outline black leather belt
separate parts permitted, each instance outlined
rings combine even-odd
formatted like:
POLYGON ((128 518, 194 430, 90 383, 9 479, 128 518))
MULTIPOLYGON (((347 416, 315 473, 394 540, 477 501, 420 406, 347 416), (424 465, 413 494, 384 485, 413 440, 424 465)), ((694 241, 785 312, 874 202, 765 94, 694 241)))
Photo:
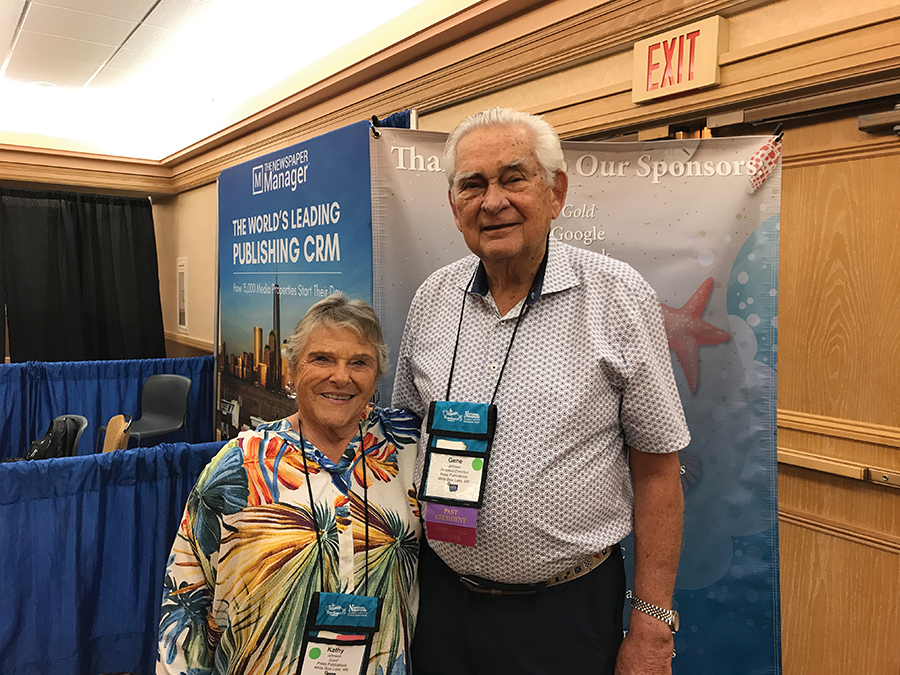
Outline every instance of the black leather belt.
POLYGON ((606 547, 598 553, 582 559, 575 565, 556 575, 547 581, 531 584, 510 584, 498 582, 471 575, 459 575, 460 582, 470 590, 474 592, 493 595, 534 595, 541 592, 546 588, 561 584, 587 574, 604 562, 609 556, 614 547, 606 547))
POLYGON ((458 577, 462 584, 472 591, 479 593, 495 595, 535 595, 541 591, 546 587, 546 583, 524 584, 507 584, 473 576, 467 575, 458 577))

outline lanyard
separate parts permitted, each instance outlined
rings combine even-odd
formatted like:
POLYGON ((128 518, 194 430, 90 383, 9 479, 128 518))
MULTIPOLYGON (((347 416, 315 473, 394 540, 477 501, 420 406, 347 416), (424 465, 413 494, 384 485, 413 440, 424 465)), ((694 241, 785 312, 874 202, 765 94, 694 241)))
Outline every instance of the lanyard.
MULTIPOLYGON (((315 513, 315 505, 305 451, 301 424, 298 417, 298 430, 301 442, 301 452, 308 491, 311 514, 315 530, 317 547, 317 558, 320 570, 320 585, 324 593, 325 587, 325 581, 324 558, 322 550, 320 529, 315 513)), ((361 422, 359 423, 360 445, 362 452, 361 458, 363 470, 364 512, 365 534, 365 564, 364 568, 365 588, 364 593, 368 596, 369 580, 369 518, 366 457, 364 440, 365 440, 361 422)), ((351 485, 352 483, 352 469, 351 471, 351 485)))
MULTIPOLYGON (((449 401, 457 356, 466 301, 467 296, 474 282, 480 266, 476 265, 475 271, 464 290, 451 366, 446 392, 445 400, 449 401)), ((494 402, 519 326, 530 305, 528 305, 528 294, 526 294, 515 324, 513 332, 505 354, 502 366, 490 400, 490 405, 494 402)), ((534 288, 534 282, 537 277, 546 266, 549 250, 549 241, 548 241, 542 263, 535 272, 529 292, 534 288)))

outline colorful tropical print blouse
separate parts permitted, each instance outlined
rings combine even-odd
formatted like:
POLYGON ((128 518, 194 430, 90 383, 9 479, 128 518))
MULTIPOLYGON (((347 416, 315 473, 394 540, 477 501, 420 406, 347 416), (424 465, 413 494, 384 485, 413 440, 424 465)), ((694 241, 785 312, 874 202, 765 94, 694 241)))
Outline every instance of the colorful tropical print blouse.
POLYGON ((218 674, 291 675, 297 671, 308 605, 315 591, 341 592, 382 597, 382 619, 370 653, 368 675, 405 675, 418 604, 417 561, 421 531, 412 478, 420 420, 407 412, 367 406, 361 418, 362 439, 358 433, 336 465, 304 439, 301 452, 301 439, 286 420, 264 425, 229 442, 209 463, 192 491, 166 567, 161 611, 158 673, 194 675, 218 674), (365 502, 368 506, 368 542, 366 536, 365 502), (315 503, 310 507, 309 487, 315 503))

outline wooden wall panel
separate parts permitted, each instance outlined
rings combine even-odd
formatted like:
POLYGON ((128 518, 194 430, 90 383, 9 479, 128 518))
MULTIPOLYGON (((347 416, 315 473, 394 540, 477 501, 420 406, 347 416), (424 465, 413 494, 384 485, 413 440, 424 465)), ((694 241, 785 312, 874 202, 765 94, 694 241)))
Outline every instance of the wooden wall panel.
POLYGON ((900 142, 894 156, 844 160, 826 164, 784 169, 783 183, 779 315, 779 408, 896 427, 900 408, 900 312, 900 254, 896 214, 900 212, 900 190, 895 189, 900 171, 900 142))
POLYGON ((784 675, 897 675, 900 671, 900 547, 889 549, 873 546, 851 532, 788 516, 782 517, 780 526, 783 668, 784 675))
POLYGON ((866 541, 879 541, 886 547, 900 549, 900 490, 796 467, 781 465, 779 469, 779 510, 786 513, 801 514, 811 523, 825 523, 866 534, 866 541))

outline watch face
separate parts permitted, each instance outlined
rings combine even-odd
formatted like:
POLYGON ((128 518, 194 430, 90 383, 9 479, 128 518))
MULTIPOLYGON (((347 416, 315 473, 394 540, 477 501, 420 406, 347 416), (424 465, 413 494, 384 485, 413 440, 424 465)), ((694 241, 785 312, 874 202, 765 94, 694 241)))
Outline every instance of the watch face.
POLYGON ((670 627, 673 633, 678 631, 680 626, 680 620, 679 613, 673 610, 671 613, 672 617, 670 623, 670 627))

